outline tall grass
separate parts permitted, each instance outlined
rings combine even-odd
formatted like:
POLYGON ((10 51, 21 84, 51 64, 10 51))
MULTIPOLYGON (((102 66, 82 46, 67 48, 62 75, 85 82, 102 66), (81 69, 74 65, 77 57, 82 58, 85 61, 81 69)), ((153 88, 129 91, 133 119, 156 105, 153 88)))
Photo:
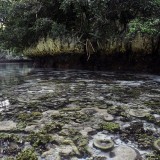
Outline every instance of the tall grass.
POLYGON ((34 46, 29 48, 27 48, 24 50, 24 54, 27 56, 43 56, 59 54, 65 53, 82 53, 83 51, 82 45, 78 44, 78 40, 77 39, 65 38, 62 39, 58 38, 54 40, 48 37, 49 38, 43 39, 45 38, 40 39, 38 43, 34 46))
MULTIPOLYGON (((64 37, 62 38, 58 38, 54 40, 48 37, 49 38, 43 39, 45 38, 40 39, 38 43, 35 46, 28 48, 25 49, 24 52, 25 55, 30 57, 39 56, 43 56, 60 54, 75 53, 75 54, 82 53, 84 52, 83 47, 84 44, 77 43, 79 42, 78 39, 74 38, 68 38, 64 37)), ((131 49, 133 53, 151 53, 152 48, 151 44, 151 40, 148 37, 137 34, 133 40, 131 41, 123 39, 110 39, 108 43, 98 44, 100 45, 102 49, 104 54, 124 53, 125 53, 128 51, 128 47, 126 47, 130 44, 131 49)), ((88 58, 89 58, 91 53, 92 55, 95 51, 92 54, 91 50, 92 52, 94 49, 94 47, 90 47, 93 45, 87 45, 89 43, 86 43, 86 50, 88 51, 88 58)))

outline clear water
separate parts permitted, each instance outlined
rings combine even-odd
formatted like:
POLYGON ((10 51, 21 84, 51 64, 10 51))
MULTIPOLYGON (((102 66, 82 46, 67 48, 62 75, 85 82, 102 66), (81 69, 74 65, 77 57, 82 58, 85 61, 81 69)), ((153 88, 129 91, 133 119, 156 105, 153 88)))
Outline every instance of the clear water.
MULTIPOLYGON (((16 100, 16 105, 11 103, 10 108, 1 108, 1 111, 5 114, 9 113, 10 115, 20 112, 31 112, 30 108, 24 107, 27 103, 31 103, 35 101, 39 106, 38 110, 42 112, 49 110, 60 109, 73 104, 79 106, 83 108, 95 108, 106 105, 123 106, 127 109, 133 109, 142 108, 147 110, 152 111, 153 108, 149 108, 144 103, 152 101, 157 103, 155 104, 160 104, 160 76, 158 75, 137 74, 129 73, 108 72, 102 71, 68 70, 44 69, 36 69, 32 67, 32 64, 26 63, 12 63, 4 64, 0 64, 0 100, 9 100, 9 102, 16 100), (44 99, 44 95, 45 96, 49 94, 52 95, 52 100, 44 99), (54 107, 46 106, 45 103, 52 103, 54 107)), ((160 134, 160 128, 152 123, 151 125, 144 120, 145 127, 148 128, 156 133, 156 136, 160 134)), ((121 128, 131 122, 120 122, 119 117, 115 117, 115 121, 121 124, 121 128)), ((120 141, 118 135, 109 135, 108 138, 112 137, 116 137, 116 142, 120 141)), ((132 146, 138 150, 137 144, 132 143, 130 142, 129 146, 132 146)), ((159 113, 154 113, 156 119, 160 117, 159 113)), ((4 120, 16 120, 12 117, 8 117, 4 120)), ((95 136, 90 136, 91 141, 90 141, 89 145, 91 145, 92 141, 95 136)), ((91 147, 96 155, 97 151, 95 148, 91 147)), ((82 126, 76 125, 75 128, 77 127, 77 129, 82 128, 82 126)), ((142 155, 147 152, 139 150, 142 155)), ((90 124, 83 124, 83 128, 88 125, 90 124)), ((142 121, 139 119, 134 119, 137 121, 142 121)), ((98 150, 98 154, 102 155, 101 154, 98 150)))
POLYGON ((11 86, 16 85, 22 82, 23 82, 24 79, 26 75, 30 73, 32 70, 31 66, 33 66, 29 63, 0 63, 0 89, 5 89, 6 86, 7 88, 11 86))

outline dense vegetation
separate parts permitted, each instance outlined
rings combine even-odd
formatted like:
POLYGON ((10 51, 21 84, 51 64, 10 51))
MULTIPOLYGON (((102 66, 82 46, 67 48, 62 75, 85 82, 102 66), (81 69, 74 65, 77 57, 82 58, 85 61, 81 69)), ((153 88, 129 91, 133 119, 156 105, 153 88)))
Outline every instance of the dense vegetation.
POLYGON ((131 51, 136 52, 144 52, 158 54, 160 47, 160 0, 87 0, 1 0, 0 5, 0 20, 1 22, 0 39, 1 46, 19 51, 23 51, 27 54, 52 54, 66 52, 85 52, 89 55, 95 52, 102 52, 106 53, 131 51), (138 47, 134 45, 139 45, 138 47))

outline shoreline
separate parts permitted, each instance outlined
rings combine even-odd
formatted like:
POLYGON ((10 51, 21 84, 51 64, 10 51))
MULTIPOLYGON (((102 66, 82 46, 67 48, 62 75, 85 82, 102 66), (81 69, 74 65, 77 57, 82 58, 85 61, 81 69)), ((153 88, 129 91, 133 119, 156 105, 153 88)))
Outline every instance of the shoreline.
POLYGON ((34 68, 44 68, 65 69, 85 70, 94 71, 107 71, 120 72, 141 73, 139 74, 144 73, 160 75, 160 66, 159 68, 160 60, 160 55, 154 55, 150 54, 146 55, 142 54, 128 54, 117 53, 112 55, 100 54, 92 54, 88 61, 87 59, 87 55, 85 54, 77 54, 71 53, 67 54, 63 53, 63 54, 47 56, 37 56, 29 57, 29 59, 23 60, 0 60, 0 64, 9 63, 32 63, 32 64, 34 68))
POLYGON ((34 62, 31 60, 0 60, 0 63, 19 63, 30 62, 34 62))
POLYGON ((71 53, 69 54, 65 54, 48 56, 44 56, 30 57, 33 61, 34 67, 41 68, 46 68, 67 69, 78 69, 82 70, 103 71, 113 71, 124 72, 128 71, 130 72, 145 73, 160 74, 160 66, 159 68, 160 60, 160 55, 154 55, 150 54, 146 55, 142 54, 121 54, 119 53, 111 55, 101 54, 92 54, 89 60, 87 60, 87 55, 85 54, 77 54, 71 53))

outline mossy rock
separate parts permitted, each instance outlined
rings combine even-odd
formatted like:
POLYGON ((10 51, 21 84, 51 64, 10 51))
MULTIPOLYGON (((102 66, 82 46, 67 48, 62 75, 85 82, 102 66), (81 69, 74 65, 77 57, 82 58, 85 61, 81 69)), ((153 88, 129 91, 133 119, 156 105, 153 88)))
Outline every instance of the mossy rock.
POLYGON ((8 142, 7 147, 5 147, 7 146, 3 147, 3 153, 6 155, 15 155, 20 152, 22 148, 15 143, 11 142, 12 143, 9 143, 8 142))
POLYGON ((146 160, 160 160, 160 154, 156 153, 158 152, 153 153, 155 152, 151 153, 146 156, 146 160))
POLYGON ((119 115, 119 110, 117 106, 114 106, 108 109, 107 110, 108 113, 113 115, 117 115, 115 116, 119 115))
POLYGON ((3 160, 14 160, 16 159, 12 157, 8 157, 3 160))
POLYGON ((17 135, 13 134, 7 134, 3 133, 1 135, 0 133, 0 138, 1 142, 3 139, 3 141, 14 142, 19 142, 20 140, 20 139, 17 135))
POLYGON ((17 123, 17 129, 22 130, 24 130, 26 128, 27 124, 24 120, 24 122, 21 121, 17 123))
POLYGON ((58 120, 63 118, 63 115, 59 113, 60 114, 51 115, 51 118, 54 120, 58 120))
POLYGON ((36 132, 38 133, 33 133, 29 134, 26 140, 31 143, 31 145, 37 149, 40 148, 43 150, 46 150, 46 146, 47 144, 52 142, 52 137, 50 135, 40 132, 36 132))
POLYGON ((3 133, 5 134, 0 134, 0 139, 1 149, 3 150, 3 154, 8 155, 16 155, 20 150, 21 152, 21 149, 23 145, 23 140, 18 137, 17 135, 11 134, 7 134, 3 133))
POLYGON ((73 112, 75 113, 70 113, 66 116, 68 117, 65 117, 65 119, 68 118, 68 119, 73 121, 77 123, 82 123, 88 121, 89 121, 90 117, 86 114, 82 112, 73 112))
POLYGON ((155 121, 156 123, 156 118, 151 114, 149 114, 145 116, 146 121, 154 123, 155 121))
POLYGON ((128 112, 130 115, 138 118, 143 118, 149 114, 149 112, 144 109, 130 109, 128 112))
POLYGON ((107 151, 113 148, 114 146, 114 142, 112 140, 108 139, 95 139, 93 142, 94 147, 95 147, 102 150, 107 151))
POLYGON ((103 117, 104 120, 107 121, 113 121, 114 119, 114 117, 113 116, 109 114, 105 114, 103 117))
POLYGON ((104 122, 100 124, 100 128, 104 130, 106 130, 110 132, 116 132, 120 130, 120 125, 118 123, 110 122, 104 122))
POLYGON ((98 108, 101 109, 107 109, 109 107, 106 105, 99 105, 98 108))
POLYGON ((68 129, 63 129, 60 133, 59 131, 59 135, 63 136, 67 137, 65 136, 69 137, 73 138, 73 137, 77 135, 77 136, 81 135, 80 132, 77 132, 79 131, 73 128, 66 128, 68 129))
POLYGON ((47 124, 43 127, 42 132, 45 133, 53 133, 61 131, 63 126, 64 126, 64 124, 59 122, 55 123, 47 124))
POLYGON ((143 103, 148 107, 152 108, 153 109, 159 109, 160 103, 159 101, 148 101, 143 103))
POLYGON ((138 148, 143 149, 143 150, 146 149, 150 149, 152 145, 154 138, 152 135, 142 134, 138 134, 135 139, 138 143, 138 148))
POLYGON ((82 109, 78 106, 74 106, 70 107, 67 107, 62 109, 62 111, 68 111, 66 112, 75 111, 80 111, 82 109))
POLYGON ((96 109, 92 108, 85 108, 80 111, 83 113, 84 113, 89 116, 92 116, 97 113, 96 109))
POLYGON ((121 106, 114 106, 108 109, 107 110, 108 113, 112 115, 119 116, 121 116, 121 112, 124 112, 126 110, 121 106))
POLYGON ((155 124, 160 127, 160 119, 159 119, 157 120, 156 120, 155 124))
POLYGON ((156 150, 160 153, 160 139, 156 140, 155 140, 153 145, 156 150))
POLYGON ((87 159, 88 160, 107 160, 109 159, 105 156, 101 155, 96 155, 92 157, 87 159))
POLYGON ((40 103, 37 101, 33 101, 31 102, 26 104, 26 106, 29 110, 34 111, 39 109, 40 103))
POLYGON ((38 156, 37 158, 36 154, 33 149, 29 149, 25 150, 21 152, 17 155, 16 160, 38 160, 38 156))
POLYGON ((88 138, 84 136, 79 132, 77 130, 70 128, 72 129, 66 129, 59 134, 65 136, 65 141, 62 143, 66 144, 64 145, 74 143, 77 148, 78 148, 78 152, 82 155, 84 155, 88 154, 88 152, 87 147, 89 142, 88 138))
POLYGON ((20 121, 25 122, 29 122, 35 120, 41 119, 42 117, 42 113, 40 112, 33 112, 29 113, 20 113, 17 115, 17 119, 20 121))
POLYGON ((89 143, 88 138, 81 136, 75 141, 76 143, 76 145, 80 153, 84 155, 88 153, 87 147, 88 143, 89 143))

